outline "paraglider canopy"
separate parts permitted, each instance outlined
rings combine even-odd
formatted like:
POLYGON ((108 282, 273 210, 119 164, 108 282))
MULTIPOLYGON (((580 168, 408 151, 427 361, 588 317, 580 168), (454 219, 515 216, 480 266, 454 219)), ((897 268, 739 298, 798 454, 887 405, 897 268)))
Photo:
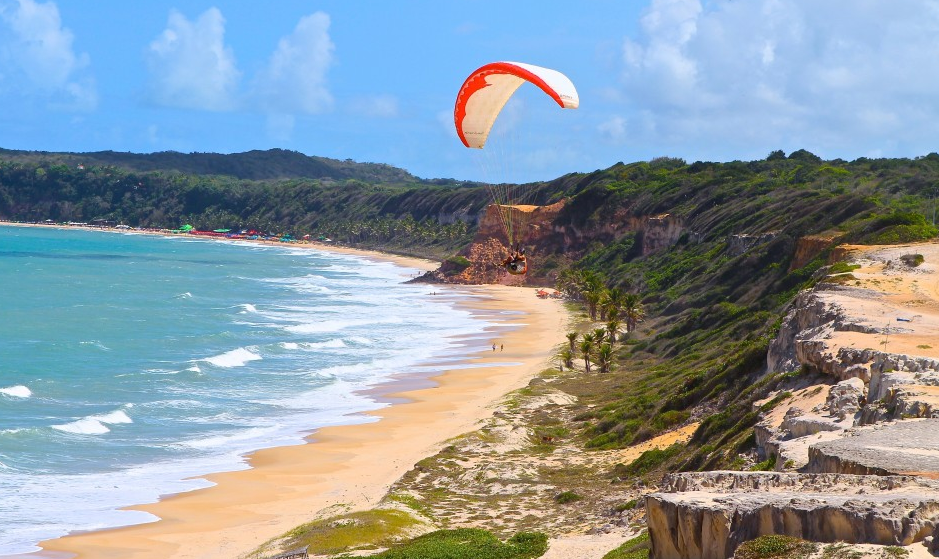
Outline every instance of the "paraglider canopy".
POLYGON ((541 89, 563 108, 576 109, 579 105, 579 98, 573 83, 563 74, 558 71, 529 64, 513 62, 494 62, 478 68, 466 79, 457 96, 454 112, 454 119, 457 132, 464 145, 471 148, 482 148, 497 117, 508 100, 523 83, 530 82, 541 89))

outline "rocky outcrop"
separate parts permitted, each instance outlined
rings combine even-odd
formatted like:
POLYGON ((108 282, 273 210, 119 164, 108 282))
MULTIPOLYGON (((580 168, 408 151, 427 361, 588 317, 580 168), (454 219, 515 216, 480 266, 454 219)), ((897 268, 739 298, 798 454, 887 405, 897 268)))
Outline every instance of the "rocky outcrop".
POLYGON ((809 448, 809 460, 805 471, 818 473, 823 472, 846 473, 881 476, 899 474, 921 476, 939 480, 939 418, 911 421, 900 421, 849 430, 843 438, 815 444, 809 448))
POLYGON ((865 400, 865 389, 864 382, 861 378, 855 377, 841 381, 832 387, 826 400, 826 405, 830 414, 843 421, 849 416, 853 416, 859 411, 865 400))
POLYGON ((864 476, 754 472, 719 472, 673 474, 665 477, 661 491, 647 496, 645 504, 651 544, 650 557, 657 559, 726 559, 742 542, 767 534, 782 534, 820 542, 870 543, 884 545, 908 545, 933 535, 939 515, 939 483, 903 476, 869 478, 864 476))
MULTIPOLYGON (((768 371, 778 373, 807 370, 829 379, 821 382, 805 374, 791 381, 783 402, 793 402, 784 413, 781 406, 766 412, 754 430, 760 458, 776 456, 775 468, 786 472, 716 472, 667 476, 659 492, 647 497, 646 508, 654 558, 729 557, 740 543, 767 534, 789 535, 817 542, 841 541, 854 544, 907 545, 923 540, 933 552, 939 551, 939 358, 934 348, 939 338, 935 268, 913 266, 902 259, 912 251, 928 253, 919 263, 939 260, 939 245, 914 247, 849 248, 855 258, 850 279, 826 282, 819 272, 819 286, 796 296, 767 355, 768 371)), ((802 265, 829 246, 832 239, 802 239, 795 264, 802 265)))
POLYGON ((798 355, 798 348, 800 341, 824 335, 843 322, 845 317, 841 308, 830 304, 813 291, 806 291, 797 295, 782 323, 778 334, 769 347, 767 355, 767 369, 772 372, 790 372, 798 370, 802 364, 798 355))

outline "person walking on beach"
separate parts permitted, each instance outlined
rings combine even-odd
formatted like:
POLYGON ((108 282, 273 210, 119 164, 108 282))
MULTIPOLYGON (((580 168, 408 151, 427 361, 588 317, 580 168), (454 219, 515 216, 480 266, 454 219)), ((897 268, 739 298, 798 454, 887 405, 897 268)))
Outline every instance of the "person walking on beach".
POLYGON ((504 344, 500 344, 500 351, 504 351, 504 344))
POLYGON ((492 351, 494 352, 496 349, 496 345, 494 342, 492 346, 492 351))

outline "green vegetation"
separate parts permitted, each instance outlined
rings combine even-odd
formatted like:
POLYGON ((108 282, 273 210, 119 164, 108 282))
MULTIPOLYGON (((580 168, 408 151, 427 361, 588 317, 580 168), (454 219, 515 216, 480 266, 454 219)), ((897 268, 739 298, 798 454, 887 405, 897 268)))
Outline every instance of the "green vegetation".
MULTIPOLYGON (((357 549, 375 549, 389 546, 406 538, 411 530, 424 524, 409 513, 396 510, 382 509, 351 513, 312 522, 299 526, 276 540, 281 549, 293 549, 309 545, 310 554, 336 554, 357 549)), ((269 545, 254 553, 253 557, 266 557, 269 545)))
POLYGON ((547 535, 540 533, 518 533, 504 543, 487 531, 478 529, 457 529, 436 531, 416 538, 402 545, 372 556, 381 559, 531 559, 542 556, 547 550, 547 535))
POLYGON ((564 491, 555 496, 555 501, 559 504, 565 504, 574 502, 582 500, 582 496, 572 491, 564 491))
POLYGON ((620 546, 604 555, 603 559, 647 559, 649 555, 650 549, 649 536, 647 531, 643 531, 641 534, 629 540, 620 546))
POLYGON ((774 454, 767 459, 763 461, 756 464, 749 469, 752 471, 770 471, 774 470, 775 466, 778 456, 774 454))
POLYGON ((816 551, 817 544, 789 536, 777 535, 766 535, 743 543, 737 549, 734 555, 734 559, 759 559, 780 558, 793 559, 806 558, 816 551))
POLYGON ((676 444, 664 449, 652 449, 644 452, 636 459, 625 466, 620 464, 615 467, 615 473, 630 476, 642 476, 653 470, 670 458, 678 454, 681 450, 682 445, 676 444))

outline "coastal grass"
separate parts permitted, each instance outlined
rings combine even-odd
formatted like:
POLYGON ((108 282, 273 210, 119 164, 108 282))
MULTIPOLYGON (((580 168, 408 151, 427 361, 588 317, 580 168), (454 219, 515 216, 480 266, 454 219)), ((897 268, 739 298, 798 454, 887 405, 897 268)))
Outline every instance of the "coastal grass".
POLYGON ((247 555, 245 559, 261 559, 276 553, 275 549, 287 550, 308 546, 310 555, 333 555, 356 550, 372 550, 384 548, 405 540, 419 531, 427 529, 427 522, 405 511, 390 509, 373 509, 371 510, 348 513, 314 521, 301 525, 262 546, 251 554, 247 555))
POLYGON ((613 550, 604 555, 602 559, 648 559, 650 551, 650 543, 648 531, 645 530, 637 536, 632 538, 613 550))
POLYGON ((734 555, 734 559, 766 559, 777 558, 794 559, 809 558, 817 549, 819 545, 795 537, 775 534, 761 536, 743 543, 737 549, 734 555))

